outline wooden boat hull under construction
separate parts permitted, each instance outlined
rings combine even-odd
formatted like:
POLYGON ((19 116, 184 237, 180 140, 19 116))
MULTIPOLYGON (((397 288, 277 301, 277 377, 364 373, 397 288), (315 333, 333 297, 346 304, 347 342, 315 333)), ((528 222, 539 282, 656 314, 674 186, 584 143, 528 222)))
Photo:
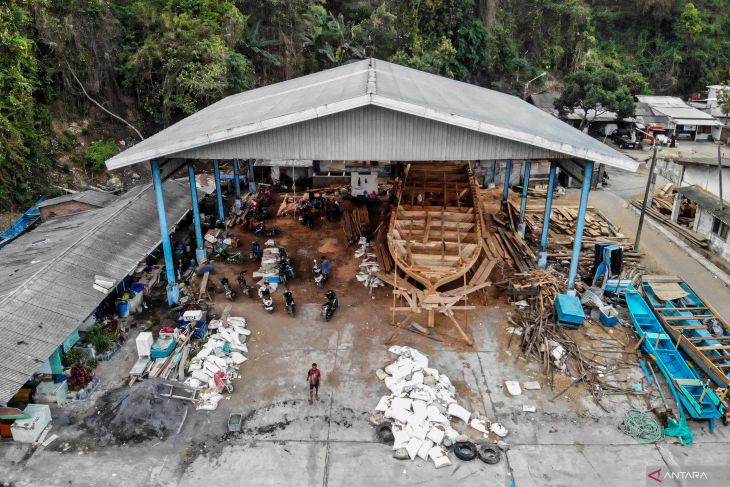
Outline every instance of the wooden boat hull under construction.
POLYGON ((400 189, 398 206, 391 216, 388 246, 398 268, 422 287, 428 293, 433 293, 462 278, 479 260, 483 238, 482 220, 472 176, 467 163, 416 163, 409 166, 406 177, 400 189))
POLYGON ((439 163, 414 163, 409 165, 398 194, 398 207, 392 211, 389 227, 388 245, 395 264, 395 272, 390 276, 379 276, 394 287, 394 294, 407 302, 407 307, 393 307, 394 311, 428 312, 428 327, 434 327, 434 315, 437 311, 448 317, 468 344, 474 343, 454 317, 454 311, 475 309, 467 300, 468 295, 490 285, 487 279, 498 260, 487 259, 484 252, 485 242, 484 220, 478 200, 478 187, 467 162, 443 162, 439 163))
POLYGON ((674 276, 643 276, 642 288, 649 304, 666 331, 690 359, 716 384, 725 388, 730 387, 730 326, 710 305, 702 300, 684 281, 674 276), (709 330, 706 324, 710 320, 714 321, 716 331, 721 333, 714 334, 709 330))

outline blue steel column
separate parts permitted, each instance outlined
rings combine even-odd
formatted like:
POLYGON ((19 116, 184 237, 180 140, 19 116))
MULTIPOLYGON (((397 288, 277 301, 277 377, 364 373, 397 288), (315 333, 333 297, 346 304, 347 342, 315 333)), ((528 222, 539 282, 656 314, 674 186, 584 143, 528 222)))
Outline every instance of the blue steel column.
POLYGON ((551 161, 550 165, 548 186, 546 200, 543 225, 540 246, 540 250, 538 254, 538 268, 543 269, 547 268, 547 248, 550 219, 556 176, 557 164, 555 161, 551 161))
POLYGON ((234 177, 233 178, 235 187, 236 197, 236 201, 235 203, 237 207, 241 207, 241 193, 240 188, 239 167, 238 160, 234 158, 233 163, 233 173, 234 177))
POLYGON ((529 181, 531 166, 531 160, 525 160, 524 164, 523 185, 523 189, 519 216, 518 233, 523 239, 525 235, 525 230, 526 226, 524 222, 529 185, 529 181))
POLYGON ((196 249, 195 253, 197 262, 199 263, 207 257, 204 249, 204 243, 202 233, 197 190, 195 176, 195 169, 193 161, 188 161, 188 172, 191 195, 196 241, 196 249))
POLYGON ((218 206, 219 220, 224 223, 225 220, 225 214, 224 210, 222 193, 220 175, 219 160, 215 159, 214 162, 214 169, 215 183, 217 196, 218 206))
POLYGON ((175 277, 175 272, 170 237, 168 231, 164 201, 163 191, 159 161, 155 159, 151 161, 153 181, 159 220, 167 280, 168 284, 167 291, 168 304, 172 305, 177 303, 179 298, 179 289, 175 277))
POLYGON ((254 159, 249 159, 248 162, 248 168, 249 192, 252 193, 256 193, 256 188, 254 174, 254 159))
POLYGON ((586 161, 584 172, 581 194, 579 212, 577 221, 576 232, 574 239, 567 290, 567 294, 575 295, 574 285, 577 271, 580 253, 582 245, 582 241, 589 194, 591 185, 593 169, 593 161, 586 161))
POLYGON ((506 162, 505 174, 504 179, 504 184, 502 200, 502 207, 505 208, 507 204, 509 196, 509 192, 510 176, 512 169, 512 160, 508 159, 506 162))

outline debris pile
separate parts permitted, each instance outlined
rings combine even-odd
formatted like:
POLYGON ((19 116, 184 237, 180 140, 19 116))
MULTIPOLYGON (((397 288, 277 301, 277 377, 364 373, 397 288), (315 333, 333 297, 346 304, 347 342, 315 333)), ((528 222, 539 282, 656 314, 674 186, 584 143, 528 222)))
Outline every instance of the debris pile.
POLYGON ((380 266, 376 259, 372 246, 365 237, 361 237, 358 242, 359 248, 355 251, 354 256, 363 260, 359 264, 358 272, 355 278, 364 285, 371 293, 373 288, 382 287, 386 284, 374 274, 380 272, 380 266))
MULTIPOLYGON (((555 384, 555 373, 563 374, 573 381, 566 388, 556 394, 555 398, 563 394, 569 389, 581 382, 587 383, 595 402, 600 406, 601 397, 608 394, 638 394, 634 388, 627 387, 616 375, 633 368, 636 362, 626 360, 621 355, 635 353, 627 349, 626 344, 599 325, 595 327, 584 326, 580 336, 588 342, 580 345, 576 342, 577 335, 568 332, 555 322, 553 304, 557 294, 565 291, 565 277, 552 268, 543 271, 535 270, 529 273, 515 274, 511 279, 499 283, 500 288, 514 298, 524 298, 514 303, 517 307, 509 319, 511 326, 507 330, 511 335, 507 345, 509 349, 514 337, 518 337, 522 354, 543 365, 543 371, 552 389, 555 384), (591 334, 592 329, 601 329, 603 336, 591 334)), ((585 291, 584 296, 592 293, 585 291)), ((601 291, 590 287, 596 292, 601 291)))
POLYGON ((98 408, 85 419, 84 426, 94 432, 95 436, 102 440, 112 440, 120 443, 139 442, 154 438, 164 440, 170 432, 175 432, 184 418, 187 405, 182 401, 161 396, 159 391, 165 386, 160 380, 148 380, 136 384, 131 387, 114 389, 105 393, 98 401, 98 408))
POLYGON ((416 456, 425 461, 431 460, 437 468, 452 465, 449 456, 451 448, 458 459, 471 460, 478 457, 487 463, 497 463, 500 451, 488 443, 478 446, 470 441, 468 437, 457 429, 481 436, 485 441, 493 434, 499 437, 507 436, 507 430, 500 423, 493 423, 459 405, 455 397, 456 391, 448 377, 429 365, 428 358, 424 353, 410 347, 392 346, 389 351, 399 356, 397 360, 376 373, 390 391, 391 395, 381 396, 370 421, 376 426, 380 440, 392 444, 394 458, 415 460, 416 456))
POLYGON ((200 351, 192 358, 187 368, 189 375, 184 381, 185 385, 200 392, 197 409, 210 410, 215 410, 224 392, 233 392, 233 387, 231 381, 237 374, 239 367, 248 359, 242 354, 249 353, 245 341, 252 332, 246 328, 246 320, 241 317, 230 317, 225 320, 212 320, 208 327, 215 332, 210 335, 200 351))

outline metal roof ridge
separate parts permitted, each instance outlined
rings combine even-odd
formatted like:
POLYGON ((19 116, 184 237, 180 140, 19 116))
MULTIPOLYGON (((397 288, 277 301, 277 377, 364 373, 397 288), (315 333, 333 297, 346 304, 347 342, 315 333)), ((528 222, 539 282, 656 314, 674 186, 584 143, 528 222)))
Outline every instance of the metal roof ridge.
MULTIPOLYGON (((40 268, 21 285, 0 300, 0 309, 12 298, 19 292, 26 287, 37 278, 40 273, 48 268, 52 264, 65 256, 75 248, 93 232, 103 225, 107 223, 122 211, 142 197, 146 190, 153 183, 149 182, 141 190, 113 212, 106 218, 95 225, 82 235, 71 245, 64 251, 46 263, 40 268)), ((100 209, 95 211, 102 211, 112 207, 111 205, 100 209)))
POLYGON ((374 58, 370 58, 367 83, 366 86, 366 94, 370 96, 370 103, 372 103, 372 95, 377 94, 377 81, 375 63, 376 60, 374 58))

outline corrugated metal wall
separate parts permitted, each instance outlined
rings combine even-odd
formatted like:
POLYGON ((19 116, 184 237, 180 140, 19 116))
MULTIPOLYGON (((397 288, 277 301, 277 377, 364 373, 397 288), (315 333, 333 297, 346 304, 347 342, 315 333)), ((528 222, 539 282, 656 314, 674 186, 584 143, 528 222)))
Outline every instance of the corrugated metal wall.
POLYGON ((411 115, 371 106, 361 108, 198 148, 178 153, 172 156, 190 159, 234 159, 261 158, 363 160, 388 160, 411 161, 496 159, 542 159, 565 157, 555 152, 411 115))

